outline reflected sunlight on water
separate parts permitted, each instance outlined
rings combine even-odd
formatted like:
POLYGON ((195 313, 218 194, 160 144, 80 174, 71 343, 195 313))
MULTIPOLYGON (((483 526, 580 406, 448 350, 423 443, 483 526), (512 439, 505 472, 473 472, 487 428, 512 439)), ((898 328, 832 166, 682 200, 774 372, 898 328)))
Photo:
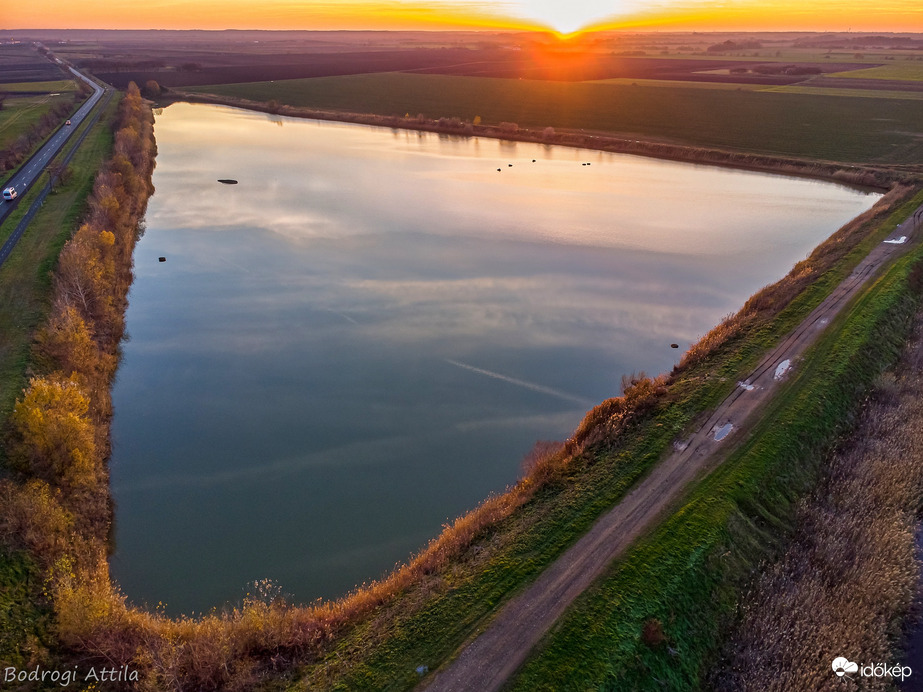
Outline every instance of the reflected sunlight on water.
POLYGON ((420 547, 448 520, 518 478, 519 462, 537 439, 566 438, 591 404, 618 393, 623 372, 669 370, 685 348, 760 287, 779 278, 821 240, 873 203, 879 196, 819 182, 580 150, 280 118, 222 107, 175 104, 157 117, 158 162, 144 236, 137 247, 124 353, 114 392, 112 483, 117 506, 113 574, 133 601, 167 602, 171 611, 203 610, 240 597, 247 581, 269 577, 301 600, 341 594, 357 583, 379 575, 420 547))

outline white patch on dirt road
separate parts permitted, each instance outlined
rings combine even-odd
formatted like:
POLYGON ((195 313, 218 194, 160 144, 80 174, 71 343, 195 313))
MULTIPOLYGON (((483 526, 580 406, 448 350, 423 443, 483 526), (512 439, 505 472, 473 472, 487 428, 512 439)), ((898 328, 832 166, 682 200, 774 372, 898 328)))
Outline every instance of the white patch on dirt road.
POLYGON ((902 235, 900 238, 894 239, 889 239, 882 242, 890 244, 904 244, 907 240, 907 236, 902 235))
POLYGON ((714 430, 714 437, 715 441, 720 441, 724 439, 733 429, 733 424, 729 422, 719 427, 717 425, 714 430))
POLYGON ((781 380, 791 367, 791 361, 787 359, 778 364, 774 374, 774 380, 781 380))
POLYGON ((743 382, 738 382, 738 386, 746 390, 747 391, 752 391, 756 388, 755 385, 751 385, 749 381, 745 381, 743 382))

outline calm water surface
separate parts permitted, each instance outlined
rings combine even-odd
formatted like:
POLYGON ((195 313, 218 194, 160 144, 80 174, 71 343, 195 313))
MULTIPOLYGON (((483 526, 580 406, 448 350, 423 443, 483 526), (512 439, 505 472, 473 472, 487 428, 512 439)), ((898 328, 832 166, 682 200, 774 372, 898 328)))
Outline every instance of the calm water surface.
POLYGON ((169 612, 203 611, 240 598, 251 581, 269 577, 300 600, 338 596, 364 580, 378 577, 438 533, 442 524, 517 479, 522 458, 538 439, 564 439, 593 404, 618 393, 623 372, 669 370, 681 352, 758 288, 779 278, 822 239, 875 202, 879 196, 825 183, 579 150, 278 118, 222 107, 176 104, 156 117, 158 157, 145 234, 137 247, 124 354, 114 392, 112 482, 117 508, 113 574, 133 602, 167 603, 169 612), (218 178, 237 178, 239 185, 219 185, 218 178))

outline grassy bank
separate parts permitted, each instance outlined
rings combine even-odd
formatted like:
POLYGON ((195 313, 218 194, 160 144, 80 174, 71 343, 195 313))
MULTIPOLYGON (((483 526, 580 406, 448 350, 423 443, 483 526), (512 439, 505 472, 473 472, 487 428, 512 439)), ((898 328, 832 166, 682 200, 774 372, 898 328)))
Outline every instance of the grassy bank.
MULTIPOLYGON (((829 450, 857 412, 877 375, 894 363, 906 339, 920 301, 919 288, 907 280, 913 266, 923 259, 923 250, 902 258, 868 288, 808 353, 790 384, 773 400, 746 443, 692 492, 680 510, 612 567, 605 579, 583 596, 525 666, 511 688, 519 690, 606 689, 698 689, 715 660, 722 636, 736 613, 740 593, 759 568, 792 535, 798 500, 815 484, 829 450)), ((830 674, 829 663, 838 653, 818 650, 814 670, 804 671, 804 679, 830 674)), ((765 671, 776 681, 778 669, 765 671)), ((826 579, 843 579, 833 571, 826 579)), ((865 613, 855 612, 853 618, 865 618, 865 613)), ((788 689, 815 688, 796 685, 788 689)))
POLYGON ((691 146, 854 163, 917 163, 923 154, 923 113, 916 101, 896 99, 876 100, 814 94, 799 94, 600 83, 560 82, 396 73, 362 75, 196 87, 184 91, 324 110, 414 118, 420 113, 428 119, 457 118, 471 123, 478 116, 485 124, 514 123, 522 127, 601 132, 691 146))

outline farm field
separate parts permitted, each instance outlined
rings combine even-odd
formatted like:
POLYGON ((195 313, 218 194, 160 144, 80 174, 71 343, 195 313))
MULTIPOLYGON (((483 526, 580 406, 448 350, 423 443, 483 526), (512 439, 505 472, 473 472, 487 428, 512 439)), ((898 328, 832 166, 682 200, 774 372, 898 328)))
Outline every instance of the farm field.
POLYGON ((61 102, 71 101, 71 95, 46 96, 25 96, 5 99, 3 108, 0 112, 0 151, 5 149, 24 133, 47 112, 51 111, 55 104, 61 102))
POLYGON ((570 81, 609 79, 653 79, 692 82, 779 85, 803 83, 815 76, 881 66, 888 61, 923 60, 923 46, 913 41, 879 46, 841 42, 809 44, 801 34, 699 34, 687 32, 652 35, 603 32, 562 40, 550 34, 514 32, 258 32, 183 32, 161 31, 155 35, 141 31, 65 32, 27 32, 42 40, 60 56, 121 88, 131 81, 142 84, 152 78, 167 87, 179 87, 399 71, 475 76, 570 81), (762 64, 793 63, 811 72, 792 74, 767 70, 747 70, 762 64), (756 42, 760 48, 743 48, 756 42))
POLYGON ((911 62, 907 60, 886 65, 832 73, 830 77, 849 79, 869 79, 892 80, 923 81, 923 62, 917 61, 911 62))
POLYGON ((31 46, 24 43, 8 45, 0 45, 0 93, 5 90, 4 83, 43 82, 60 80, 63 76, 60 68, 36 52, 31 46))
POLYGON ((9 94, 34 93, 49 94, 57 92, 71 92, 77 90, 77 84, 72 80, 53 80, 55 81, 33 82, 7 83, 0 85, 0 91, 9 94))
POLYGON ((72 104, 77 87, 73 80, 63 79, 62 70, 27 45, 0 45, 0 180, 6 180, 7 174, 1 169, 15 165, 18 158, 26 156, 29 151, 34 149, 35 130, 43 128, 42 132, 47 132, 48 123, 41 124, 46 115, 57 109, 62 112, 67 104, 72 104), (8 156, 15 148, 17 156, 8 156))
POLYGON ((707 147, 849 162, 916 163, 923 154, 923 111, 913 99, 877 100, 836 96, 627 85, 389 73, 381 74, 197 87, 187 91, 302 107, 395 116, 424 114, 427 118, 456 117, 469 121, 478 116, 486 123, 513 122, 526 127, 593 131, 707 147), (685 113, 682 119, 675 118, 674 113, 685 113))

